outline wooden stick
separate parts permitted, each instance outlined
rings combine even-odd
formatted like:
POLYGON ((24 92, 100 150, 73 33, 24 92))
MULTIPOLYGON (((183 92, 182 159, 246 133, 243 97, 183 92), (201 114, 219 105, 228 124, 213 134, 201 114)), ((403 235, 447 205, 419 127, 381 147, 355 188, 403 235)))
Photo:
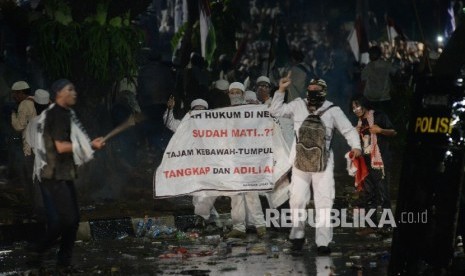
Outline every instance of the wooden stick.
POLYGON ((141 118, 134 114, 131 114, 128 119, 124 122, 111 131, 105 136, 104 135, 103 141, 106 142, 106 141, 122 132, 133 126, 140 121, 141 121, 141 118))

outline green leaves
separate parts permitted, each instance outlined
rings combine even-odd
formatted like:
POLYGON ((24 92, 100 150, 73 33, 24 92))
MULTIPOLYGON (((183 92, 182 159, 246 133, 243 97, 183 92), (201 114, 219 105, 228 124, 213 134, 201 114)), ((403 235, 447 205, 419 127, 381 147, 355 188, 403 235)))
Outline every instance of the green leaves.
POLYGON ((65 25, 57 21, 48 21, 38 26, 39 32, 38 40, 39 56, 47 71, 52 77, 67 77, 71 75, 71 70, 69 61, 72 55, 79 45, 79 40, 78 36, 79 30, 79 26, 72 22, 65 25))
POLYGON ((97 21, 88 25, 83 32, 82 37, 83 39, 81 43, 82 44, 83 54, 85 62, 85 66, 88 73, 98 80, 107 80, 109 76, 109 72, 108 65, 109 67, 110 49, 110 42, 109 37, 106 26, 101 26, 97 21))
POLYGON ((137 71, 137 67, 135 55, 141 46, 143 39, 142 31, 134 29, 130 24, 130 11, 110 19, 107 18, 109 2, 98 3, 95 13, 87 17, 81 22, 73 22, 70 8, 64 1, 56 0, 50 0, 45 3, 46 16, 37 21, 38 39, 38 50, 41 61, 50 77, 54 78, 63 77, 71 78, 75 75, 82 75, 83 71, 92 79, 103 82, 119 80, 137 71))

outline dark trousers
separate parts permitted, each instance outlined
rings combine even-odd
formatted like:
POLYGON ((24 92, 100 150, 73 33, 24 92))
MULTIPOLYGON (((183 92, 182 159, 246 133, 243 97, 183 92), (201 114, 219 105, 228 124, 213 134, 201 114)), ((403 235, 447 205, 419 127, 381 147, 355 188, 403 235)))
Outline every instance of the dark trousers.
POLYGON ((33 154, 28 156, 24 156, 24 163, 22 164, 21 173, 20 177, 25 189, 31 197, 33 193, 32 186, 32 178, 34 162, 34 156, 33 154))
POLYGON ((61 236, 60 248, 58 254, 58 265, 67 265, 71 264, 72 254, 78 228, 79 224, 79 213, 75 189, 73 181, 53 180, 42 179, 41 187, 47 219, 47 228, 46 235, 39 244, 39 251, 43 252, 52 247, 57 239, 61 236))
POLYGON ((34 162, 34 153, 28 156, 24 156, 24 163, 22 167, 21 182, 23 182, 25 190, 27 194, 27 200, 31 203, 31 207, 32 217, 36 219, 37 221, 41 223, 45 222, 46 218, 45 217, 45 213, 41 190, 37 180, 34 181, 32 176, 33 172, 34 162))
MULTIPOLYGON (((366 209, 366 213, 371 209, 375 209, 379 206, 384 209, 391 209, 390 197, 387 172, 383 175, 383 170, 379 169, 373 169, 371 166, 371 162, 369 157, 365 156, 365 161, 367 165, 368 169, 368 175, 365 179, 363 185, 362 198, 361 207, 366 209)), ((378 222, 376 211, 370 218, 376 225, 378 222)))

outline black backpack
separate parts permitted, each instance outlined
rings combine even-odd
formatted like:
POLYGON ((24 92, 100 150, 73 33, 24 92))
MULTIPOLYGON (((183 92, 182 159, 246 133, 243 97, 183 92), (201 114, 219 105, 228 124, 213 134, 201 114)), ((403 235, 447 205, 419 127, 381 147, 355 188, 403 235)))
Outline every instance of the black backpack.
POLYGON ((326 169, 327 161, 329 156, 329 152, 326 148, 326 129, 324 124, 321 119, 324 112, 325 112, 336 105, 332 105, 316 114, 310 114, 304 121, 298 131, 296 139, 296 156, 294 166, 298 169, 305 172, 321 172, 326 169))

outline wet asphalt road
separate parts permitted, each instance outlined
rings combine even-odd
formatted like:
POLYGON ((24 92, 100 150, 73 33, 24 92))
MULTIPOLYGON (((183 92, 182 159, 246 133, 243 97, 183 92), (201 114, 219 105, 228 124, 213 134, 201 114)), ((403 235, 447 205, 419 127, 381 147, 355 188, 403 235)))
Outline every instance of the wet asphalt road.
MULTIPOLYGON (((181 237, 176 235, 153 238, 128 236, 124 235, 117 239, 105 240, 77 241, 73 261, 77 270, 72 275, 378 275, 387 275, 391 239, 388 233, 360 237, 355 234, 355 229, 336 228, 334 232, 334 242, 330 245, 332 252, 330 256, 317 256, 313 229, 309 228, 307 232, 307 242, 301 255, 292 255, 288 250, 287 232, 268 231, 268 238, 258 239, 254 233, 249 233, 246 240, 224 240, 215 235, 187 232, 181 237)), ((61 275, 56 271, 53 249, 46 257, 40 267, 29 264, 30 253, 26 250, 27 242, 18 242, 0 249, 0 275, 61 275)))

